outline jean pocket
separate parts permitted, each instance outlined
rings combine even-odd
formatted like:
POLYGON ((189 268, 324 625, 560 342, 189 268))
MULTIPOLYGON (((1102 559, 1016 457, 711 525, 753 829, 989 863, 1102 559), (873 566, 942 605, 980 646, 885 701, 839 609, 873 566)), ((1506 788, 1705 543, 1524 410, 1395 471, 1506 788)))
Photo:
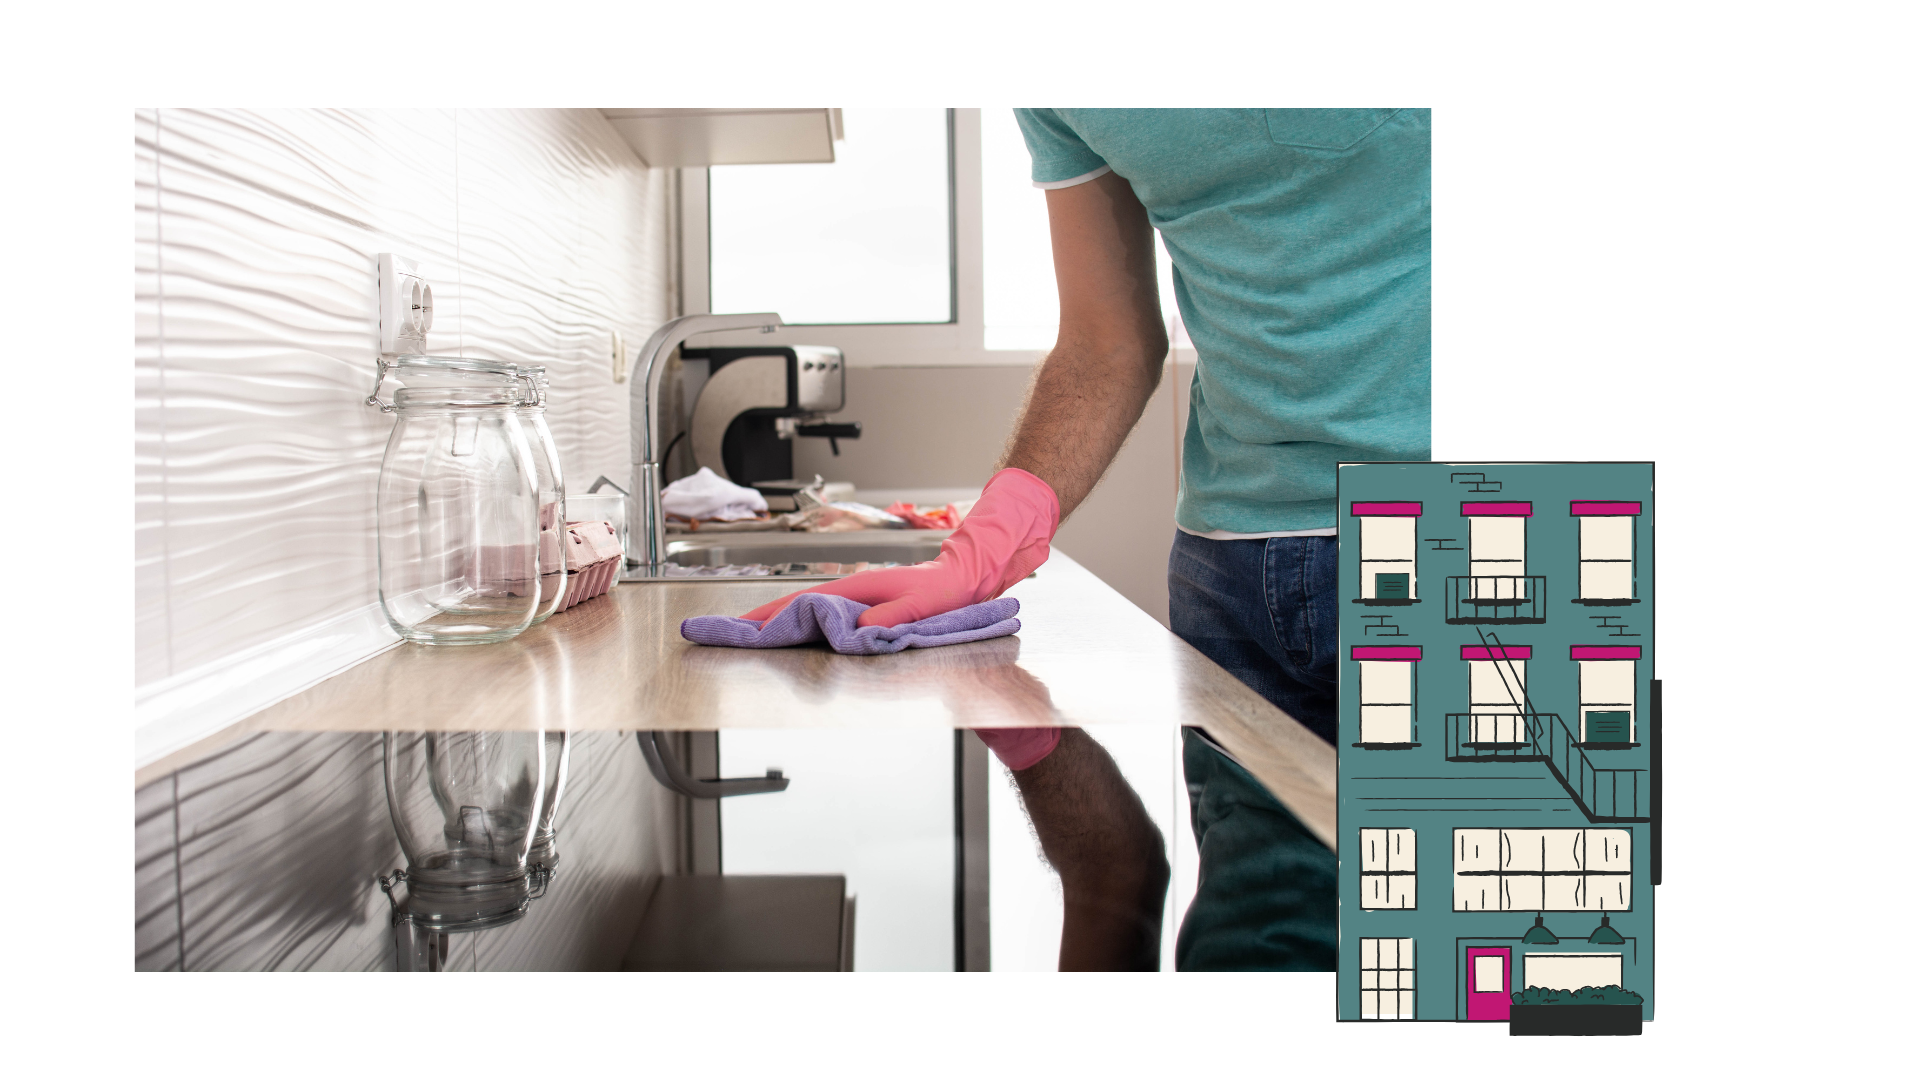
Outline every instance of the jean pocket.
POLYGON ((1271 139, 1276 144, 1291 147, 1337 151, 1345 151, 1363 141, 1400 109, 1264 109, 1264 114, 1271 139))

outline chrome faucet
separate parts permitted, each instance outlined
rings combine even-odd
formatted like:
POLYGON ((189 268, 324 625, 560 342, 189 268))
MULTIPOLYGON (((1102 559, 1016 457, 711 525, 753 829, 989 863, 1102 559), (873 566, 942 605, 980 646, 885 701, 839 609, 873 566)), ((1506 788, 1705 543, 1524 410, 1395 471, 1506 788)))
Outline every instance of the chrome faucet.
POLYGON ((626 579, 660 578, 665 560, 665 520, 661 500, 665 447, 660 434, 660 383, 665 371, 665 357, 687 339, 698 334, 756 328, 768 334, 785 324, 777 313, 751 314, 695 314, 671 320, 654 332, 641 351, 630 394, 630 459, 632 467, 628 520, 633 525, 637 509, 639 529, 630 529, 630 535, 641 536, 641 551, 629 554, 629 560, 637 556, 638 570, 622 577, 626 579))

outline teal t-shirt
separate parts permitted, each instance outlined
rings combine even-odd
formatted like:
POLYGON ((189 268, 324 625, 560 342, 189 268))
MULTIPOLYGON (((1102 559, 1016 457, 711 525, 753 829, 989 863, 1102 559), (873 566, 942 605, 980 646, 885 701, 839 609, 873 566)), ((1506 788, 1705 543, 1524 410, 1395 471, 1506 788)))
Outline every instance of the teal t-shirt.
POLYGON ((1176 300, 1199 359, 1193 382, 1176 522, 1192 532, 1259 533, 1334 527, 1337 461, 1427 460, 1430 450, 1430 109, 1022 109, 1015 112, 1033 159, 1033 179, 1040 184, 1072 179, 1106 167, 1130 182, 1171 255, 1176 300))

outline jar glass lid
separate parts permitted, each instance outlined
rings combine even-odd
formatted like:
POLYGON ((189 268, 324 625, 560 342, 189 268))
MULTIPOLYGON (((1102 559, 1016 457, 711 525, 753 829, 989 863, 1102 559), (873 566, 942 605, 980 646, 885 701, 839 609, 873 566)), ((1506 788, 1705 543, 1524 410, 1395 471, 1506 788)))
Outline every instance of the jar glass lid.
POLYGON ((374 390, 365 403, 391 412, 396 404, 503 404, 534 408, 545 404, 545 366, 522 365, 464 357, 432 356, 411 354, 380 362, 374 390), (393 403, 380 401, 378 395, 383 382, 390 378, 399 384, 393 403))

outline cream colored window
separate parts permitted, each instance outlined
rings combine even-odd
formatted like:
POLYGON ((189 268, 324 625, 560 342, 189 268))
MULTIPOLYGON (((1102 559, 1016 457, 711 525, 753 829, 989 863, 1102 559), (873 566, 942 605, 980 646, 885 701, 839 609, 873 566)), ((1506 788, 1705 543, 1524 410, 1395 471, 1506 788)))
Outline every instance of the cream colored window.
POLYGON ((1360 742, 1364 744, 1409 744, 1413 742, 1414 694, 1415 663, 1410 661, 1358 660, 1360 684, 1360 742))
POLYGON ((1474 516, 1469 518, 1469 571, 1475 598, 1513 599, 1527 596, 1522 579, 1526 574, 1526 518, 1519 516, 1474 516))
POLYGON ((1630 909, 1632 894, 1631 833, 1626 829, 1454 829, 1454 910, 1575 911, 1610 911, 1630 909))
POLYGON ((1415 574, 1417 517, 1408 516, 1361 516, 1360 520, 1360 598, 1377 599, 1378 574, 1407 574, 1408 599, 1417 599, 1417 578, 1415 574))
POLYGON ((1474 992, 1484 993, 1488 992, 1497 993, 1501 992, 1506 988, 1505 971, 1507 959, 1504 955, 1490 954, 1475 956, 1473 974, 1474 992))
POLYGON ((1633 516, 1584 516, 1579 518, 1580 544, 1580 599, 1633 599, 1634 557, 1633 516))
POLYGON ((1524 715, 1526 660, 1503 659, 1499 660, 1469 660, 1471 725, 1470 741, 1476 744, 1503 743, 1524 743, 1530 739, 1524 715))
POLYGON ((1360 832, 1361 860, 1361 909, 1411 909, 1416 907, 1415 835, 1413 830, 1401 828, 1362 828, 1360 832))
POLYGON ((1628 717, 1627 742, 1637 741, 1637 718, 1634 714, 1635 680, 1635 661, 1628 659, 1612 660, 1579 660, 1579 694, 1581 713, 1581 737, 1583 741, 1593 740, 1598 733, 1588 733, 1588 719, 1591 714, 1626 713, 1628 717))
POLYGON ((1412 938, 1361 938, 1360 993, 1362 1019, 1398 1020, 1414 1020, 1414 944, 1412 938))
POLYGON ((1524 957, 1524 986, 1563 990, 1575 990, 1592 986, 1622 986, 1623 955, 1618 953, 1527 953, 1524 957))

